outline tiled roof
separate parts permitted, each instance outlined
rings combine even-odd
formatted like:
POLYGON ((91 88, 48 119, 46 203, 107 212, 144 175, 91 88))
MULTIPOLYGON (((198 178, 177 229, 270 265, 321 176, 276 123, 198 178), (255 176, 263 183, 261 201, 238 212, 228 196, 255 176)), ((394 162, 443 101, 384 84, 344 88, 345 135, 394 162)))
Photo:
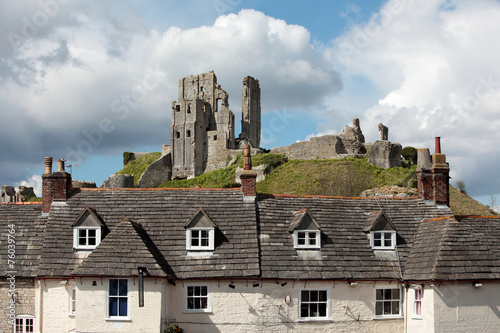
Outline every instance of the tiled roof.
MULTIPOLYGON (((131 189, 97 190, 82 190, 68 199, 65 205, 52 205, 48 223, 48 229, 45 236, 42 260, 39 271, 39 276, 63 276, 71 274, 79 264, 78 253, 73 252, 73 233, 71 225, 87 206, 92 207, 111 231, 126 218, 140 223, 178 278, 215 277, 250 277, 260 275, 255 204, 244 203, 240 190, 217 190, 160 189, 142 190, 131 189), (185 225, 199 209, 203 208, 217 226, 215 248, 212 255, 187 253, 186 248, 186 234, 185 225)), ((102 264, 102 270, 108 269, 102 264)), ((112 235, 113 231, 105 238, 112 235)))
POLYGON ((107 276, 130 276, 138 274, 138 267, 145 267, 151 276, 172 276, 172 271, 165 259, 149 236, 139 223, 125 219, 116 225, 107 237, 103 239, 100 245, 73 271, 73 275, 79 275, 96 276, 100 275, 107 276))
POLYGON ((358 198, 297 197, 291 196, 260 196, 259 204, 262 274, 264 278, 290 279, 399 279, 401 275, 396 254, 392 251, 375 251, 370 247, 369 236, 363 231, 367 218, 371 212, 383 210, 398 230, 398 253, 400 257, 401 269, 404 269, 411 243, 422 219, 450 214, 450 209, 440 209, 419 199, 414 198, 405 200, 358 198), (296 250, 293 246, 293 235, 288 232, 289 225, 293 222, 294 213, 307 208, 322 228, 322 244, 320 250, 296 250))
POLYGON ((0 263, 3 263, 0 267, 0 275, 4 277, 7 271, 16 271, 16 277, 32 277, 36 276, 36 272, 40 258, 42 243, 43 232, 45 224, 45 219, 41 217, 41 204, 0 204, 0 228, 1 232, 0 245, 0 263), (9 258, 8 245, 8 236, 10 228, 9 225, 13 225, 15 245, 15 258, 9 258), (9 259, 14 261, 14 266, 10 266, 9 259))
MULTIPOLYGON (((399 199, 266 195, 259 195, 256 203, 244 202, 240 190, 174 189, 109 189, 83 190, 74 193, 65 203, 56 202, 52 205, 49 217, 41 215, 41 205, 0 205, 0 227, 7 231, 9 223, 16 227, 16 276, 22 277, 83 276, 136 276, 138 267, 146 267, 151 275, 184 279, 195 278, 249 278, 260 277, 270 279, 335 279, 386 280, 403 279, 407 281, 500 279, 500 219, 495 217, 453 217, 450 210, 416 198, 399 199), (73 249, 73 224, 88 206, 106 227, 105 236, 100 245, 86 258, 73 249), (187 252, 186 247, 186 225, 201 208, 216 227, 215 251, 211 252, 187 252), (321 228, 322 242, 320 250, 295 250, 290 226, 299 222, 307 212, 321 228), (372 226, 384 214, 397 231, 397 251, 372 249, 366 228, 372 226)), ((7 251, 0 251, 0 262, 7 263, 7 251)), ((1 237, 0 246, 5 249, 8 241, 6 237, 1 237)), ((9 267, 3 264, 1 274, 5 274, 9 267)))
POLYGON ((467 280, 496 279, 500 278, 500 247, 497 240, 500 235, 500 220, 496 218, 483 218, 479 217, 457 218, 451 216, 447 218, 423 220, 417 235, 405 271, 405 280, 467 280))

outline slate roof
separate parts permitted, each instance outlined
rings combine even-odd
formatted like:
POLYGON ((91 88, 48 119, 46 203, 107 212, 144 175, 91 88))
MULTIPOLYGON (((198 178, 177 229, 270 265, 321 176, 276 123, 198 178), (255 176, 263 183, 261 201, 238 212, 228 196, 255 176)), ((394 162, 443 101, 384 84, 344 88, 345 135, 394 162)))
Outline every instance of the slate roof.
POLYGON ((45 219, 41 217, 41 203, 34 204, 0 204, 0 264, 0 275, 4 277, 7 271, 16 271, 16 277, 35 277, 37 273, 37 268, 40 260, 43 232, 45 224, 45 219), (13 269, 8 266, 9 261, 8 252, 8 235, 9 225, 14 225, 15 234, 15 258, 9 258, 15 261, 13 269))
MULTIPOLYGON (((10 223, 16 226, 16 277, 119 276, 137 275, 137 267, 146 267, 152 276, 183 279, 198 278, 238 278, 293 279, 398 280, 402 278, 407 281, 479 280, 500 278, 500 217, 453 217, 449 208, 436 206, 419 198, 394 199, 380 198, 353 198, 273 195, 259 195, 256 203, 245 202, 239 189, 220 190, 194 189, 83 189, 73 193, 66 203, 53 203, 49 217, 42 216, 40 204, 22 205, 0 204, 0 227, 5 231, 10 223), (73 249, 73 224, 88 206, 107 228, 102 243, 85 258, 73 249), (216 243, 214 253, 186 251, 186 225, 201 208, 216 226, 216 243), (295 250, 290 226, 298 222, 306 211, 321 228, 322 242, 321 249, 295 250), (387 217, 397 231, 397 251, 371 249, 366 227, 373 225, 382 214, 387 217)), ((6 275, 7 251, 0 251, 1 274, 6 275)), ((6 249, 7 237, 1 237, 0 247, 6 249)))
POLYGON ((498 241, 500 234, 500 222, 499 218, 466 217, 462 218, 450 216, 445 218, 424 220, 421 225, 408 260, 408 264, 405 271, 404 279, 418 281, 443 280, 472 280, 495 279, 500 278, 500 247, 498 241))
POLYGON ((146 267, 151 276, 173 276, 173 272, 165 259, 147 233, 139 223, 125 219, 116 225, 109 235, 103 239, 100 245, 86 258, 82 262, 72 273, 73 275, 84 276, 84 275, 91 276, 103 275, 112 276, 133 276, 138 274, 138 267, 146 267))
POLYGON ((264 196, 260 195, 259 202, 262 277, 266 278, 287 279, 401 279, 401 273, 395 251, 375 251, 370 247, 369 236, 363 230, 371 212, 383 210, 398 230, 397 239, 401 267, 403 271, 409 252, 411 243, 422 219, 429 217, 436 217, 451 214, 448 208, 440 209, 417 198, 407 199, 341 198, 282 196, 276 195, 264 196), (296 250, 293 246, 293 234, 288 233, 288 229, 294 218, 294 213, 307 208, 322 229, 322 244, 320 250, 296 250))
MULTIPOLYGON (((82 269, 77 269, 80 262, 79 255, 73 251, 73 231, 71 226, 84 209, 90 205, 111 231, 95 251, 103 257, 103 253, 111 254, 109 249, 101 253, 100 246, 108 247, 110 242, 105 240, 112 235, 112 242, 118 247, 119 237, 113 237, 113 232, 121 232, 117 226, 126 218, 139 223, 163 256, 177 278, 254 277, 260 275, 255 203, 243 203, 243 197, 239 189, 226 190, 178 189, 82 189, 69 198, 65 204, 52 205, 47 227, 39 270, 39 276, 65 276, 79 273, 84 274, 82 269), (186 234, 185 225, 199 209, 203 208, 217 226, 215 248, 212 255, 187 253, 186 248, 186 234)), ((103 276, 118 273, 118 266, 111 267, 102 259, 95 258, 84 262, 83 267, 90 267, 92 263, 92 272, 103 276)), ((144 247, 136 239, 134 243, 144 251, 144 247)), ((136 257, 134 265, 141 263, 136 257)), ((148 270, 155 271, 150 267, 146 266, 148 270)), ((161 276, 170 273, 164 271, 161 276)))

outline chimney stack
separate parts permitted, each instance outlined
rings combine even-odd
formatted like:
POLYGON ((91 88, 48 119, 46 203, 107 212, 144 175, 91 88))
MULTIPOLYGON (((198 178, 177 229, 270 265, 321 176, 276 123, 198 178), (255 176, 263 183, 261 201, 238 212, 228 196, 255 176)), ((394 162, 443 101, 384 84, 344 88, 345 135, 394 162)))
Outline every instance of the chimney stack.
POLYGON ((244 169, 240 176, 241 182, 241 190, 243 194, 245 202, 255 202, 256 196, 257 195, 256 188, 256 180, 257 176, 256 172, 252 170, 251 161, 250 145, 245 145, 244 150, 244 169))
POLYGON ((64 160, 58 160, 58 171, 53 173, 52 172, 52 164, 53 160, 52 157, 46 157, 45 159, 46 173, 42 177, 42 213, 49 213, 51 205, 54 200, 62 201, 66 201, 68 197, 71 185, 71 175, 64 171, 64 160))
POLYGON ((433 155, 431 160, 428 149, 419 149, 418 152, 417 168, 416 172, 417 182, 417 190, 419 195, 425 200, 433 200, 435 204, 449 206, 449 166, 446 160, 446 155, 442 154, 441 153, 440 137, 435 137, 435 154, 433 155))

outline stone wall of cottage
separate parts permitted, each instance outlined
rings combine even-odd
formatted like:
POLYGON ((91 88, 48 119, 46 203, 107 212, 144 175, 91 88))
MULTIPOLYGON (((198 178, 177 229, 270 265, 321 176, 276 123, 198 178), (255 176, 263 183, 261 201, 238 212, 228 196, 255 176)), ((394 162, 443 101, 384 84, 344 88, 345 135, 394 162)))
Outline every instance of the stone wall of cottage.
POLYGON ((15 294, 14 298, 15 309, 12 313, 10 306, 12 298, 8 295, 11 289, 10 282, 4 277, 0 282, 0 332, 11 333, 13 329, 12 325, 8 322, 12 319, 11 314, 15 317, 15 315, 35 315, 35 298, 34 279, 15 278, 15 294))

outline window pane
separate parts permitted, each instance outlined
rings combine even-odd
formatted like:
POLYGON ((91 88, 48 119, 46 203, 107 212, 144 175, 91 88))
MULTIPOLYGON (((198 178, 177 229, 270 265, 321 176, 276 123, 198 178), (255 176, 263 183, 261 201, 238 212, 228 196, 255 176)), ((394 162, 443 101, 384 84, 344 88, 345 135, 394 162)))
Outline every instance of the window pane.
POLYGON ((377 232, 373 234, 374 238, 374 240, 381 240, 382 234, 377 232))
POLYGON ((314 232, 310 232, 309 235, 310 240, 311 239, 315 239, 316 237, 316 233, 314 232))
POLYGON ((326 317, 327 308, 327 304, 325 303, 320 303, 319 306, 319 316, 324 317, 326 317))
POLYGON ((383 290, 384 294, 384 300, 391 300, 392 298, 392 290, 390 289, 385 289, 383 290))
POLYGON ((120 297, 119 302, 119 316, 127 316, 127 298, 125 297, 120 297))
POLYGON ((207 230, 202 230, 201 233, 201 237, 204 238, 208 238, 209 236, 209 231, 207 230))
POLYGON ((201 307, 201 300, 200 298, 196 298, 194 299, 195 303, 194 302, 195 306, 195 309, 200 309, 201 307))
POLYGON ((187 295, 189 296, 193 296, 194 294, 194 287, 190 286, 188 286, 187 289, 187 295))
POLYGON ((194 246, 199 246, 199 239, 196 238, 192 238, 191 241, 191 245, 194 246))
POLYGON ((383 303, 381 302, 377 302, 376 304, 375 311, 376 315, 383 315, 382 307, 383 303))
POLYGON ((310 303, 309 305, 310 309, 310 316, 313 317, 317 317, 318 315, 318 304, 314 303, 310 303))
POLYGON ((209 245, 209 240, 204 238, 201 240, 201 246, 208 247, 209 245))
POLYGON ((319 301, 324 302, 328 301, 327 300, 327 291, 325 290, 320 290, 319 293, 319 301))
POLYGON ((96 236, 96 230, 94 229, 88 229, 88 237, 91 237, 95 238, 96 236))
POLYGON ((393 301, 392 304, 392 314, 396 315, 399 314, 399 301, 393 301))
POLYGON ((202 307, 203 309, 207 309, 208 307, 208 298, 206 297, 204 297, 200 300, 202 300, 202 307))
POLYGON ((192 298, 188 298, 187 303, 188 310, 189 309, 194 309, 194 299, 192 298))
POLYGON ((116 279, 111 279, 109 282, 109 294, 112 296, 114 296, 118 294, 118 280, 116 279))
POLYGON ((117 316, 118 312, 118 298, 116 297, 110 297, 109 300, 109 316, 117 316))
POLYGON ((377 289, 376 292, 376 300, 383 300, 383 289, 377 289))
POLYGON ((199 230, 192 230, 191 232, 192 238, 198 238, 199 236, 199 230))
POLYGON ((382 245, 381 240, 376 240, 375 238, 374 242, 374 246, 377 247, 383 246, 382 245))
POLYGON ((124 279, 120 280, 119 281, 119 295, 122 296, 127 296, 127 280, 122 280, 124 279))
POLYGON ((310 298, 311 302, 317 302, 319 298, 318 297, 318 291, 316 290, 312 290, 314 291, 310 291, 310 298))
POLYGON ((391 299, 399 300, 400 296, 399 293, 400 295, 400 290, 398 289, 393 289, 393 298, 391 299))
POLYGON ((209 295, 208 294, 208 290, 207 286, 203 286, 201 287, 201 291, 200 295, 205 296, 209 295))
POLYGON ((86 245, 87 241, 86 231, 85 229, 81 229, 79 230, 78 231, 79 236, 78 239, 79 245, 86 245))
POLYGON ((304 302, 310 301, 309 300, 309 291, 305 290, 301 291, 301 301, 304 302))
POLYGON ((301 318, 302 316, 304 318, 309 317, 308 305, 306 304, 301 304, 301 318))
POLYGON ((391 302, 389 301, 385 301, 384 303, 383 301, 384 310, 384 314, 388 315, 389 314, 390 316, 391 312, 391 302))
POLYGON ((199 296, 200 294, 201 287, 200 286, 196 286, 194 289, 194 294, 195 296, 199 296))
POLYGON ((34 332, 34 326, 33 319, 25 319, 26 323, 26 327, 24 328, 26 328, 25 332, 29 333, 34 332))
POLYGON ((96 238, 93 238, 89 237, 88 239, 88 243, 87 245, 93 246, 97 245, 96 242, 96 238))

